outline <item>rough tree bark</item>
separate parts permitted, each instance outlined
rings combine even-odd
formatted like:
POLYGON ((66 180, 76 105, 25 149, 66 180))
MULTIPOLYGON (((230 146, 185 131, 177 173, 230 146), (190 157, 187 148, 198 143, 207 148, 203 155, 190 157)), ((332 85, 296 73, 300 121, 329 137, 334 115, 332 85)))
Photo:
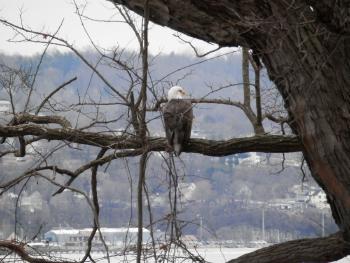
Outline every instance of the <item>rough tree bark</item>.
POLYGON ((328 237, 314 238, 294 240, 286 242, 282 245, 274 245, 261 249, 255 251, 242 256, 240 258, 229 261, 228 263, 244 263, 248 262, 271 263, 277 263, 286 262, 290 263, 307 262, 315 262, 319 263, 324 262, 324 263, 340 259, 347 255, 346 253, 348 245, 342 238, 339 232, 328 237))
MULTIPOLYGON (((291 119, 291 126, 294 132, 300 136, 304 153, 313 176, 326 193, 332 209, 332 213, 345 241, 350 241, 350 94, 350 1, 332 0, 317 1, 309 0, 283 1, 275 0, 239 0, 235 1, 223 0, 180 0, 174 1, 150 0, 150 19, 156 23, 173 28, 190 36, 223 46, 243 46, 253 49, 266 66, 269 76, 275 83, 282 95, 291 119)), ((143 0, 113 0, 114 3, 122 4, 142 15, 143 11, 143 0)), ((349 247, 345 246, 344 255, 350 253, 349 247)))

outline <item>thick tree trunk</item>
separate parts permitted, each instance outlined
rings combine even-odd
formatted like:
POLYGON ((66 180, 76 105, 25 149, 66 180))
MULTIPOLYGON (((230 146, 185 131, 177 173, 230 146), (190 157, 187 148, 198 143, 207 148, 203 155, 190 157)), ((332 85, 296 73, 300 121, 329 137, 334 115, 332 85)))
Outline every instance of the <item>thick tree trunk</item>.
MULTIPOLYGON (((286 106, 292 119, 291 125, 294 131, 300 136, 304 149, 304 153, 313 176, 326 193, 336 222, 345 235, 345 239, 350 241, 350 147, 350 135, 349 131, 350 123, 350 95, 349 91, 350 77, 350 65, 348 61, 350 52, 350 43, 348 39, 342 37, 336 38, 331 34, 327 34, 328 39, 321 40, 315 28, 300 28, 296 30, 290 30, 281 41, 281 47, 270 54, 262 54, 263 60, 268 69, 270 76, 276 83, 285 101, 286 106), (289 41, 299 37, 300 41, 289 41)), ((276 45, 276 39, 271 38, 268 45, 276 45)))
MULTIPOLYGON (((151 12, 151 20, 162 25, 168 26, 197 38, 224 46, 244 46, 254 49, 266 66, 270 77, 276 84, 284 99, 286 107, 292 120, 291 125, 295 133, 300 136, 308 163, 313 176, 326 193, 333 212, 333 216, 344 236, 345 240, 350 241, 350 78, 350 25, 349 20, 350 14, 349 1, 333 1, 329 0, 319 1, 306 0, 286 1, 272 0, 268 1, 254 0, 239 0, 235 1, 223 0, 180 0, 176 1, 152 0, 150 4, 151 12)), ((143 7, 143 0, 113 0, 141 14, 143 7)))
POLYGON ((344 242, 341 234, 337 233, 328 237, 294 240, 260 249, 248 254, 242 256, 236 259, 230 260, 229 263, 253 263, 257 262, 262 263, 277 263, 286 262, 290 263, 309 262, 307 263, 318 262, 316 263, 335 261, 340 259, 347 255, 349 247, 348 243, 344 242))

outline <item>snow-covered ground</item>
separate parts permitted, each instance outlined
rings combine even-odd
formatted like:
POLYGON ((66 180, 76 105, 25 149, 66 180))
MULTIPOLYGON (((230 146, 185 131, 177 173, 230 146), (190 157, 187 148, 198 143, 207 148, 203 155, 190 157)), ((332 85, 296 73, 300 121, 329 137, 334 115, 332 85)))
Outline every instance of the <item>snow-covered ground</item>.
MULTIPOLYGON (((206 261, 216 263, 223 263, 231 259, 237 258, 242 255, 256 250, 256 248, 201 248, 196 250, 196 253, 192 250, 195 254, 200 254, 206 261)), ((55 254, 56 259, 78 260, 82 258, 83 254, 60 254, 62 255, 55 254)), ((135 257, 127 257, 127 259, 124 257, 111 257, 110 262, 111 263, 131 262, 135 262, 135 257)), ((100 263, 106 263, 109 262, 105 259, 103 259, 103 254, 97 253, 92 255, 96 261, 100 263)), ((6 263, 21 262, 17 259, 9 258, 1 260, 1 257, 0 261, 6 263)), ((350 263, 350 256, 336 262, 340 263, 350 263)), ((192 262, 192 260, 184 261, 183 258, 179 258, 178 262, 192 262)), ((154 258, 150 258, 147 262, 154 262, 154 258)), ((181 254, 177 254, 180 256, 181 257, 181 254)), ((89 260, 85 262, 90 262, 89 260)), ((163 262, 159 261, 157 262, 163 262)), ((163 261, 164 262, 168 261, 163 261)))
MULTIPOLYGON (((190 251, 195 255, 201 255, 205 260, 209 262, 222 263, 227 261, 230 259, 236 258, 246 253, 253 252, 256 248, 202 248, 195 250, 190 251)), ((64 260, 80 260, 83 256, 83 254, 68 254, 64 253, 60 254, 56 253, 58 254, 53 254, 51 259, 64 260)), ((110 263, 135 262, 135 257, 133 256, 123 257, 125 256, 119 256, 119 257, 111 255, 110 259, 110 263)), ((107 259, 103 259, 104 254, 100 253, 94 253, 93 257, 97 262, 102 263, 108 263, 107 259)), ((178 262, 192 262, 192 260, 184 261, 184 257, 187 255, 177 251, 176 255, 179 259, 178 262)), ((18 259, 10 258, 10 257, 3 260, 3 262, 0 257, 1 262, 7 263, 20 262, 18 259)), ((146 262, 153 262, 156 260, 152 257, 146 262)), ((173 259, 173 252, 168 257, 173 259)), ((169 259, 162 262, 171 261, 169 259)), ((89 260, 85 262, 90 262, 89 260)))

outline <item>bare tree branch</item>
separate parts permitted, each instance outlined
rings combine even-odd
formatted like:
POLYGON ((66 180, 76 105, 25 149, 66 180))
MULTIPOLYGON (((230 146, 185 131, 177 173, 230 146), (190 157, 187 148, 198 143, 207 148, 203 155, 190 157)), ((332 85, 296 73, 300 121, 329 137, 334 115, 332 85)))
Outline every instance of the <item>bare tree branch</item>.
POLYGON ((71 79, 64 83, 59 86, 48 95, 47 95, 37 108, 35 112, 35 115, 37 115, 49 99, 55 94, 63 88, 71 83, 76 80, 77 80, 77 77, 75 77, 71 79))
POLYGON ((27 113, 19 113, 15 115, 17 125, 18 124, 22 124, 30 122, 38 124, 58 124, 62 126, 62 128, 63 128, 67 129, 71 127, 71 125, 69 121, 65 118, 61 116, 40 116, 34 115, 27 113))
MULTIPOLYGON (((58 260, 53 260, 47 259, 43 257, 42 258, 38 257, 33 257, 24 249, 25 244, 20 242, 14 241, 4 240, 0 240, 0 247, 6 248, 10 250, 15 252, 21 259, 30 263, 58 263, 63 261, 58 260)), ((75 261, 64 261, 66 263, 78 263, 75 261)))
MULTIPOLYGON (((294 152, 303 150, 296 136, 263 135, 244 138, 236 138, 225 140, 212 140, 192 138, 189 143, 184 149, 185 152, 199 153, 210 156, 221 156, 250 151, 257 152, 294 152)), ((127 136, 126 135, 116 136, 91 132, 84 132, 79 130, 62 128, 58 129, 52 128, 48 128, 32 124, 24 124, 16 126, 0 127, 0 136, 13 137, 30 135, 39 136, 45 139, 52 140, 63 140, 76 143, 100 147, 106 147, 110 149, 135 149, 143 147, 142 143, 137 137, 127 136)), ((161 137, 148 137, 147 140, 149 151, 162 151, 166 150, 166 139, 161 137)))

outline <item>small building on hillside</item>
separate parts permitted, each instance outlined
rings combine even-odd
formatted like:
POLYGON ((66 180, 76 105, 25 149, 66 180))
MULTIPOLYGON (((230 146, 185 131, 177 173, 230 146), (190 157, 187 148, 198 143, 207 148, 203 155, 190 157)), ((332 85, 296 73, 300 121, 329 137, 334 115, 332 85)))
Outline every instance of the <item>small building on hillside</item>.
POLYGON ((311 205, 315 206, 315 207, 320 209, 324 209, 329 207, 329 203, 328 205, 326 194, 321 190, 317 191, 317 192, 310 196, 310 201, 309 201, 311 205))

